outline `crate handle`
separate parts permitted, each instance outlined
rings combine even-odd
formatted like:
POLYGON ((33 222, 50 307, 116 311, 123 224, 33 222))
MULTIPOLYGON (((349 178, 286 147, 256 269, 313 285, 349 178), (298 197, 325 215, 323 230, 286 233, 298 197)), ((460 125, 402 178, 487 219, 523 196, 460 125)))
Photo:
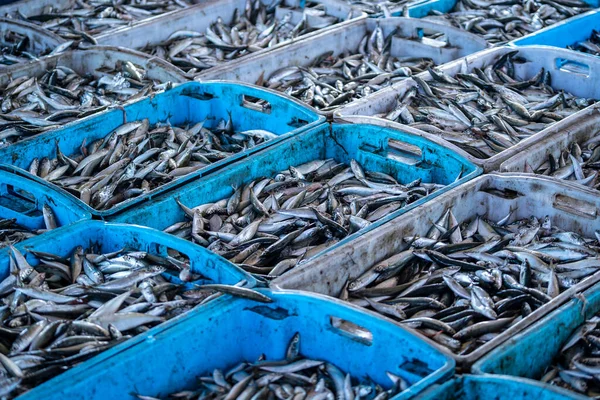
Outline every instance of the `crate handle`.
POLYGON ((560 194, 556 194, 553 203, 553 207, 562 211, 578 216, 591 219, 596 219, 597 215, 597 208, 595 204, 582 200, 578 199, 565 195, 560 194))
POLYGON ((590 66, 584 62, 571 60, 564 58, 555 58, 555 68, 560 71, 563 72, 582 76, 586 78, 590 76, 590 66))
POLYGON ((371 346, 373 342, 373 336, 372 332, 365 328, 347 320, 333 316, 329 316, 329 321, 333 331, 341 335, 355 341, 368 346, 371 346))
POLYGON ((4 217, 15 213, 27 216, 31 216, 32 212, 38 210, 38 205, 34 195, 24 189, 16 188, 12 185, 8 184, 0 184, 0 215, 4 217))
POLYGON ((422 149, 417 146, 403 141, 398 139, 393 139, 389 138, 387 142, 387 158, 404 164, 411 165, 415 165, 419 163, 422 159, 423 155, 422 149))
POLYGON ((415 33, 420 42, 429 46, 437 48, 442 48, 448 46, 449 44, 446 33, 441 31, 436 30, 431 28, 415 27, 415 33), (434 39, 425 37, 425 31, 431 34, 429 35, 436 34, 441 34, 446 36, 446 40, 434 39))
POLYGON ((241 106, 245 108, 260 112, 267 114, 271 114, 272 107, 271 103, 268 101, 255 96, 244 95, 242 97, 241 106))

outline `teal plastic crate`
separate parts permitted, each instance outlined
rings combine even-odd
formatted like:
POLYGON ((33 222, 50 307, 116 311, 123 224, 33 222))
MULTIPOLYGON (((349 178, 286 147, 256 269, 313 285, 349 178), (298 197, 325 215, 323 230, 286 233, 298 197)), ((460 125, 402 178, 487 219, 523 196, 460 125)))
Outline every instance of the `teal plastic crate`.
POLYGON ((242 361, 255 361, 263 353, 269 361, 284 358, 287 345, 296 332, 301 333, 300 352, 304 357, 328 361, 359 379, 369 377, 388 390, 390 383, 386 370, 405 378, 410 386, 392 400, 408 399, 426 388, 451 376, 454 372, 454 361, 408 331, 361 310, 321 296, 294 292, 260 291, 273 299, 273 303, 258 303, 244 299, 219 298, 168 325, 164 324, 138 337, 135 344, 97 360, 92 360, 62 375, 57 379, 22 396, 20 400, 41 399, 134 399, 132 392, 150 396, 163 396, 176 391, 198 387, 197 378, 210 373, 216 368, 227 370, 242 361), (331 318, 337 318, 360 326, 360 335, 340 328, 331 318))
POLYGON ((427 138, 380 126, 363 124, 334 124, 319 126, 296 136, 291 139, 229 167, 212 176, 191 182, 162 196, 150 200, 116 217, 112 221, 140 225, 162 230, 187 218, 175 199, 189 207, 217 201, 233 195, 233 186, 239 186, 260 177, 272 177, 280 171, 317 159, 331 158, 349 165, 352 158, 357 160, 366 170, 382 172, 396 177, 400 183, 407 183, 421 178, 423 182, 443 184, 447 186, 373 223, 368 227, 345 238, 315 256, 315 258, 344 244, 410 210, 481 174, 481 170, 462 156, 427 138), (391 146, 404 144, 414 149, 415 153, 406 152, 396 153, 391 146))
MULTIPOLYGON (((102 219, 119 213, 135 204, 169 190, 193 179, 207 175, 242 158, 246 157, 305 130, 324 122, 324 118, 305 105, 275 92, 250 85, 227 82, 212 82, 206 83, 190 82, 156 95, 128 105, 120 109, 114 109, 77 123, 20 142, 0 150, 0 162, 5 169, 38 181, 44 181, 26 172, 33 159, 45 157, 55 158, 57 141, 64 155, 77 154, 84 139, 89 143, 107 135, 123 123, 148 118, 151 124, 170 121, 171 125, 192 124, 205 120, 205 127, 213 127, 222 119, 228 119, 231 112, 235 130, 262 129, 275 133, 279 137, 239 153, 154 189, 146 194, 123 202, 108 210, 100 211, 92 208, 77 199, 78 203, 94 216, 102 219), (253 105, 248 101, 257 99, 265 101, 267 106, 261 108, 253 105)), ((75 199, 72 195, 57 186, 58 190, 75 199)))

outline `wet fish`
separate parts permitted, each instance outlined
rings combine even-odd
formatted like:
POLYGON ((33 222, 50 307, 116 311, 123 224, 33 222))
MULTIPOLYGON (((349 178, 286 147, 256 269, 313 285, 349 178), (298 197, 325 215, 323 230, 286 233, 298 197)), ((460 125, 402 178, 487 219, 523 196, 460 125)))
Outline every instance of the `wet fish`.
MULTIPOLYGON (((420 57, 395 57, 390 54, 390 49, 395 32, 390 33, 386 38, 381 28, 377 27, 374 31, 367 33, 357 48, 334 57, 333 51, 321 54, 307 67, 286 66, 274 72, 265 79, 261 78, 257 84, 284 92, 318 109, 329 111, 375 92, 394 83, 416 74, 424 72, 435 64, 430 58, 420 57)), ((429 36, 415 40, 429 40, 429 36)))
POLYGON ((349 281, 346 292, 351 303, 368 308, 399 321, 404 325, 415 329, 458 355, 467 355, 515 324, 562 292, 600 270, 598 258, 598 239, 584 238, 573 232, 566 232, 553 225, 549 217, 540 221, 534 216, 528 219, 516 219, 513 209, 503 223, 488 220, 480 216, 458 224, 450 208, 435 222, 426 237, 403 237, 409 248, 376 264, 354 280, 349 281))
POLYGON ((600 392, 600 388, 597 382, 597 377, 600 370, 600 359, 598 355, 600 352, 600 328, 598 325, 600 318, 596 315, 587 321, 575 331, 551 364, 546 370, 541 379, 543 382, 562 387, 572 391, 578 392, 591 398, 597 397, 600 392))
POLYGON ((0 91, 0 148, 70 122, 104 110, 120 103, 133 100, 168 88, 172 84, 154 81, 146 77, 146 72, 142 67, 129 62, 117 61, 114 69, 106 67, 95 71, 96 77, 87 74, 83 76, 64 65, 49 69, 42 77, 24 77, 12 79, 0 91))
POLYGON ((157 399, 169 399, 174 398, 186 400, 199 399, 302 399, 306 398, 317 399, 371 399, 384 400, 392 397, 408 387, 408 383, 402 378, 389 372, 387 373, 390 380, 387 389, 374 382, 368 377, 353 377, 327 361, 310 359, 303 357, 299 333, 296 333, 290 341, 286 354, 287 358, 280 360, 267 360, 264 355, 255 361, 243 361, 227 371, 216 369, 211 374, 197 378, 198 383, 183 391, 154 397, 136 394, 140 400, 157 399))
POLYGON ((586 40, 578 42, 573 45, 567 46, 567 48, 578 51, 590 54, 596 55, 600 55, 600 33, 594 29, 593 29, 590 37, 586 40))
POLYGON ((229 23, 219 16, 204 32, 189 30, 175 31, 162 43, 141 49, 143 51, 166 60, 192 75, 204 70, 293 39, 305 34, 338 23, 339 19, 328 14, 325 6, 317 2, 307 1, 303 9, 291 8, 284 5, 282 1, 276 1, 269 4, 260 0, 247 0, 244 10, 234 9, 232 16, 224 16, 229 23))
POLYGON ((573 142, 566 148, 561 151, 558 157, 552 154, 548 155, 547 160, 536 166, 535 169, 527 162, 523 166, 526 172, 533 172, 537 174, 545 175, 560 179, 567 180, 586 186, 597 189, 599 188, 597 176, 600 168, 600 146, 597 138, 595 136, 581 143, 573 142))
POLYGON ((272 132, 257 129, 242 131, 234 130, 231 117, 227 120, 221 120, 210 128, 202 121, 193 125, 172 126, 168 123, 151 126, 147 120, 129 122, 118 127, 104 138, 88 143, 84 140, 78 152, 67 156, 60 151, 60 143, 57 142, 57 158, 53 159, 33 160, 29 172, 57 185, 70 192, 92 207, 98 210, 110 209, 118 204, 146 193, 160 186, 235 154, 265 142, 276 137, 272 132), (42 166, 49 163, 50 167, 44 170, 42 166))
POLYGON ((51 230, 56 228, 56 218, 52 209, 48 206, 44 205, 45 228, 39 229, 30 229, 21 225, 16 222, 16 219, 12 219, 0 218, 0 248, 15 244, 27 239, 34 237, 46 231, 51 230))
POLYGON ((28 36, 9 30, 5 30, 0 33, 0 64, 5 65, 11 65, 30 61, 47 54, 53 50, 50 48, 40 49, 36 49, 32 46, 28 36))
POLYGON ((96 44, 93 37, 109 30, 129 25, 133 22, 146 19, 180 9, 189 7, 193 4, 185 0, 154 1, 150 0, 139 1, 135 0, 126 0, 115 2, 107 2, 103 0, 78 0, 73 3, 68 3, 67 7, 56 7, 49 4, 39 15, 25 15, 19 11, 14 17, 40 26, 55 33, 68 40, 82 40, 96 44))
POLYGON ((250 272, 270 278, 281 274, 338 242, 349 235, 360 230, 442 187, 437 184, 424 183, 419 180, 402 184, 389 175, 364 170, 358 162, 352 160, 349 166, 331 159, 313 161, 282 171, 273 178, 260 178, 235 188, 232 196, 213 203, 194 206, 178 202, 187 219, 165 228, 165 232, 193 241, 230 260, 250 272))
POLYGON ((554 1, 520 0, 507 2, 503 0, 458 0, 451 12, 445 13, 433 11, 425 19, 462 29, 481 36, 492 45, 498 46, 519 38, 571 17, 591 10, 590 6, 581 0, 560 0, 554 1))
MULTIPOLYGON (((0 380, 3 384, 12 379, 19 379, 19 384, 11 388, 9 398, 15 397, 72 367, 164 321, 175 317, 214 297, 217 291, 209 287, 203 288, 199 281, 210 283, 208 279, 190 270, 190 259, 171 249, 164 255, 150 254, 146 252, 127 249, 106 253, 95 244, 88 248, 78 247, 65 257, 31 250, 31 257, 25 259, 18 249, 12 248, 11 257, 18 270, 0 281, 0 297, 2 301, 2 331, 0 363, 5 367, 0 373, 0 380), (165 274, 187 278, 174 283, 165 274)), ((243 296, 259 294, 248 288, 239 287, 243 296)), ((239 295, 236 290, 227 290, 230 294, 239 295)), ((217 285, 222 292, 224 285, 217 285)))
POLYGON ((453 143, 476 157, 486 159, 499 153, 593 103, 592 99, 579 98, 569 93, 552 89, 550 72, 542 69, 539 73, 527 80, 519 79, 514 72, 517 64, 526 62, 516 50, 505 54, 482 69, 475 68, 473 72, 452 77, 431 68, 432 81, 425 81, 417 76, 411 78, 414 85, 409 88, 392 110, 382 116, 414 127, 438 136, 453 143))

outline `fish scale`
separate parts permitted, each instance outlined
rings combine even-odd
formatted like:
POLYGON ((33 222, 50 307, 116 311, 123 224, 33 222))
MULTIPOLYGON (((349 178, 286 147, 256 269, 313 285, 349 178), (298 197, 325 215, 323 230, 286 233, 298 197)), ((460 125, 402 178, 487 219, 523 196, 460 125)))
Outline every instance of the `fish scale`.
POLYGON ((524 62, 516 50, 500 57, 492 64, 468 74, 461 74, 451 77, 433 69, 429 70, 433 80, 426 81, 418 76, 413 76, 411 84, 392 110, 383 117, 400 122, 441 137, 458 146, 477 158, 487 159, 511 147, 570 115, 592 104, 596 100, 579 98, 565 91, 556 92, 551 87, 551 73, 543 70, 528 80, 519 79, 515 74, 515 64, 524 62))
POLYGON ((296 333, 288 344, 285 360, 269 360, 263 356, 254 362, 241 362, 226 372, 216 368, 212 373, 198 378, 198 383, 190 389, 154 397, 136 393, 133 395, 142 400, 155 400, 176 398, 184 400, 205 399, 223 399, 227 400, 240 399, 303 399, 308 398, 325 400, 344 399, 384 400, 391 398, 407 388, 409 384, 401 377, 387 372, 390 388, 384 388, 367 377, 354 377, 344 372, 335 365, 325 361, 309 359, 302 355, 300 335, 296 333))
POLYGON ((396 319, 402 324, 415 329, 460 356, 469 354, 524 318, 559 294, 598 271, 598 239, 586 239, 553 226, 549 217, 540 222, 537 218, 514 220, 512 209, 501 225, 480 217, 458 224, 452 214, 449 209, 425 238, 411 237, 402 238, 409 246, 406 250, 378 263, 362 275, 348 282, 340 295, 341 299, 396 319), (453 243, 450 238, 455 231, 461 231, 462 241, 453 243), (580 256, 574 258, 568 249, 575 249, 580 256))
POLYGON ((123 124, 103 138, 91 143, 87 147, 85 139, 79 152, 66 156, 60 151, 60 143, 57 143, 57 159, 34 159, 28 169, 30 173, 53 183, 74 194, 88 205, 98 210, 107 210, 127 200, 137 197, 165 184, 201 169, 213 163, 258 145, 277 136, 273 133, 261 130, 235 131, 232 127, 232 121, 220 121, 217 126, 209 129, 201 122, 194 125, 174 126, 159 123, 151 127, 147 119, 123 124), (42 171, 42 164, 51 165, 47 170, 42 171))
POLYGON ((89 75, 82 76, 64 65, 50 69, 40 77, 11 79, 0 92, 0 148, 17 142, 95 113, 105 110, 110 106, 129 101, 163 90, 171 85, 157 82, 147 78, 144 68, 129 62, 117 61, 114 68, 105 67, 96 71, 97 77, 89 75))
POLYGON ((248 271, 270 279, 280 275, 357 231, 422 198, 443 187, 443 185, 423 183, 419 180, 404 185, 400 184, 391 176, 364 171, 355 159, 350 162, 351 166, 329 160, 316 160, 283 171, 271 178, 261 178, 238 187, 231 197, 216 202, 192 207, 178 202, 191 224, 176 223, 163 231, 190 240, 236 263, 248 271))
POLYGON ((65 258, 48 253, 31 252, 37 263, 32 268, 19 250, 11 248, 13 262, 21 273, 16 275, 11 274, 0 282, 1 294, 2 335, 0 339, 0 362, 4 367, 0 372, 0 383, 3 398, 13 398, 76 365, 162 322, 178 316, 211 299, 220 291, 265 302, 271 299, 248 288, 224 285, 210 285, 210 280, 190 271, 190 259, 171 248, 165 257, 138 251, 122 250, 104 254, 95 246, 87 249, 77 248, 65 258), (109 265, 114 262, 120 265, 120 274, 99 272, 98 265, 109 265), (181 279, 175 283, 163 276, 164 271, 181 279), (94 283, 93 271, 101 275, 100 283, 94 283), (83 269, 80 263, 89 265, 83 269), (16 377, 18 384, 13 384, 16 377))
POLYGON ((202 71, 293 39, 313 31, 339 22, 338 18, 327 15, 326 8, 317 2, 307 1, 302 11, 302 19, 296 23, 292 22, 291 11, 300 11, 280 6, 279 1, 271 5, 267 5, 260 0, 248 0, 245 10, 235 9, 232 13, 229 23, 225 23, 221 17, 217 18, 204 32, 189 30, 173 32, 168 39, 158 44, 148 46, 140 50, 166 60, 192 75, 196 74, 202 71), (312 24, 308 16, 320 18, 317 22, 312 24))
POLYGON ((26 16, 19 13, 14 17, 39 25, 59 35, 68 40, 83 40, 96 44, 93 36, 118 27, 126 26, 132 22, 141 20, 191 6, 192 4, 185 0, 149 1, 140 2, 136 0, 128 0, 116 2, 108 2, 100 0, 79 0, 65 8, 55 8, 49 5, 41 14, 26 16))
POLYGON ((554 1, 556 2, 527 0, 519 0, 508 2, 502 0, 498 1, 472 0, 458 0, 453 8, 447 13, 434 11, 423 19, 462 29, 481 36, 494 46, 500 46, 568 18, 591 10, 590 6, 581 0, 554 1))
POLYGON ((320 110, 329 111, 348 103, 357 100, 415 74, 424 72, 435 64, 430 58, 421 57, 399 58, 390 55, 391 42, 394 32, 385 37, 380 27, 374 31, 368 32, 363 39, 359 48, 334 56, 332 52, 327 52, 317 57, 311 65, 304 67, 285 67, 272 73, 269 77, 261 77, 257 84, 284 92, 320 110), (384 43, 381 47, 377 44, 377 38, 384 43))

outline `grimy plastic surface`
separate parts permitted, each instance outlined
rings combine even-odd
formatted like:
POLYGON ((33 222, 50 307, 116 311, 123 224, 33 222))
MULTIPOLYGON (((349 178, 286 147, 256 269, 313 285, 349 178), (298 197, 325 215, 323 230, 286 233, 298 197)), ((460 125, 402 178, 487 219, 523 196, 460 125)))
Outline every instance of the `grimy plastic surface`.
MULTIPOLYGON (((397 400, 410 398, 431 385, 452 375, 454 371, 454 362, 407 331, 357 309, 319 296, 294 292, 280 293, 265 290, 261 292, 274 299, 273 303, 258 303, 250 300, 225 297, 213 301, 170 324, 142 335, 142 339, 128 349, 103 358, 102 362, 89 362, 77 371, 68 371, 53 383, 52 390, 44 391, 45 399, 99 400, 104 399, 134 399, 131 393, 163 397, 172 392, 198 387, 198 376, 209 374, 216 368, 226 371, 243 361, 255 362, 262 353, 272 360, 284 358, 288 343, 296 332, 301 333, 300 352, 305 357, 327 361, 358 378, 369 377, 387 389, 391 386, 386 371, 402 376, 409 382, 410 387, 391 399, 397 400), (338 318, 360 326, 360 335, 341 328, 331 318, 338 318)), ((38 398, 32 394, 22 396, 22 400, 38 398)))
MULTIPOLYGON (((242 13, 246 5, 246 0, 199 0, 195 6, 134 24, 130 27, 124 27, 104 34, 98 35, 97 40, 98 44, 105 45, 122 46, 137 49, 158 44, 168 39, 172 33, 182 30, 189 30, 199 32, 204 32, 220 17, 224 24, 230 24, 235 10, 242 13)), ((343 0, 317 0, 316 2, 325 6, 327 15, 336 17, 342 20, 367 17, 363 13, 359 12, 343 0)), ((282 18, 289 13, 291 23, 296 25, 303 17, 301 1, 295 0, 285 0, 281 2, 277 17, 282 18)), ((323 18, 316 16, 306 16, 309 23, 317 26, 323 24, 323 18)), ((271 0, 264 0, 263 3, 272 4, 271 0)), ((272 49, 268 48, 258 52, 263 53, 272 49)), ((273 48, 282 46, 276 44, 273 48)))
POLYGON ((585 321, 600 312, 600 285, 597 284, 571 300, 530 327, 512 338, 476 363, 473 367, 473 372, 479 374, 503 374, 535 379, 539 379, 544 374, 545 370, 560 353, 563 346, 568 340, 573 332, 579 328, 585 321))
MULTIPOLYGON (((25 247, 23 243, 15 245, 26 257, 28 262, 34 267, 39 262, 25 250, 29 249, 56 254, 67 258, 79 244, 85 248, 95 244, 99 246, 102 252, 111 252, 123 249, 139 250, 158 255, 166 255, 167 249, 174 249, 189 257, 191 270, 207 278, 196 282, 196 284, 213 283, 235 284, 245 279, 253 287, 256 283, 255 279, 236 266, 222 258, 204 249, 199 248, 186 241, 148 228, 118 224, 111 224, 99 221, 84 221, 73 225, 51 231, 41 237, 30 239, 25 247)), ((153 328, 144 334, 136 336, 80 364, 66 372, 40 385, 23 395, 18 399, 60 399, 73 398, 73 393, 67 394, 56 389, 61 385, 71 386, 75 381, 70 377, 84 372, 101 361, 118 353, 175 324, 186 315, 195 315, 202 306, 196 308, 181 316, 176 317, 153 328)), ((0 280, 9 275, 9 248, 0 250, 0 280)), ((177 277, 165 273, 165 277, 174 282, 180 282, 177 277)))
POLYGON ((485 376, 463 375, 442 384, 433 386, 414 398, 416 400, 503 400, 507 399, 514 400, 583 400, 589 398, 582 396, 571 396, 568 391, 555 387, 550 387, 528 379, 518 378, 506 376, 485 376))
POLYGON ((45 229, 45 225, 42 212, 44 204, 48 205, 54 213, 58 226, 66 226, 82 220, 92 219, 90 213, 84 210, 74 199, 59 192, 50 185, 45 183, 39 183, 10 173, 0 169, 0 219, 15 219, 18 224, 30 229, 45 229))
POLYGON ((148 118, 151 124, 169 122, 173 125, 193 124, 206 120, 204 127, 215 127, 221 119, 227 120, 231 112, 234 130, 264 129, 279 135, 279 137, 220 161, 157 188, 142 196, 126 201, 108 210, 98 211, 80 202, 93 215, 103 218, 114 215, 131 206, 190 180, 206 175, 237 160, 248 156, 297 133, 322 123, 324 119, 302 103, 284 97, 278 93, 253 86, 226 82, 215 82, 205 83, 189 82, 167 91, 125 106, 121 109, 114 109, 56 130, 20 142, 0 150, 0 164, 11 165, 16 173, 41 181, 41 178, 35 177, 26 171, 34 158, 48 157, 55 158, 57 140, 62 152, 67 155, 78 153, 82 142, 90 143, 107 135, 123 123, 148 118), (247 102, 249 98, 260 99, 268 103, 268 108, 258 108, 247 102))
POLYGON ((593 10, 593 11, 572 17, 513 41, 508 44, 514 46, 539 45, 545 45, 565 48, 578 42, 587 40, 591 35, 593 30, 600 30, 600 10, 593 10))
MULTIPOLYGON (((595 99, 600 99, 600 58, 591 55, 564 49, 545 46, 526 46, 517 48, 505 46, 482 51, 440 66, 439 70, 450 76, 454 76, 459 73, 469 73, 475 68, 484 68, 506 53, 517 51, 527 62, 515 65, 515 76, 524 80, 531 78, 543 68, 552 74, 552 88, 569 92, 579 97, 595 99)), ((598 105, 593 105, 571 115, 490 158, 482 159, 469 155, 470 160, 480 166, 487 172, 496 171, 502 162, 521 152, 550 134, 562 130, 574 130, 597 112, 598 105)), ((333 114, 338 118, 352 115, 377 116, 390 112, 397 105, 397 99, 402 97, 407 90, 417 83, 412 80, 406 80, 372 94, 368 98, 362 99, 341 107, 333 114)), ((427 81, 433 80, 428 71, 418 76, 427 81)))
MULTIPOLYGON (((523 174, 490 174, 484 175, 453 189, 385 224, 364 234, 361 238, 331 251, 328 256, 318 260, 311 260, 270 282, 273 288, 305 290, 335 296, 339 294, 347 280, 355 279, 376 263, 405 249, 408 245, 402 240, 406 236, 425 236, 432 225, 450 206, 459 223, 469 221, 479 215, 496 222, 514 210, 510 221, 535 216, 539 218, 550 217, 553 225, 565 230, 577 232, 586 237, 595 237, 595 230, 600 229, 600 198, 595 190, 587 189, 563 181, 523 174)), ((569 300, 573 295, 586 289, 600 280, 598 273, 564 292, 504 332, 466 356, 453 355, 459 367, 466 371, 476 361, 491 350, 569 300)), ((445 351, 443 346, 434 344, 445 351)))
POLYGON ((217 201, 233 195, 233 188, 261 177, 271 177, 281 171, 313 160, 331 158, 347 164, 354 158, 367 170, 382 172, 396 177, 400 183, 408 183, 420 178, 424 182, 435 182, 448 186, 372 224, 367 228, 351 235, 315 256, 316 258, 409 210, 479 175, 482 171, 454 152, 431 140, 393 129, 363 124, 320 125, 286 141, 206 178, 194 181, 161 196, 150 200, 114 218, 113 221, 142 225, 161 230, 187 218, 175 199, 190 207, 217 201))
POLYGON ((326 52, 331 52, 335 56, 350 52, 357 52, 363 38, 379 26, 386 37, 395 31, 391 44, 391 55, 397 57, 429 57, 439 65, 487 48, 486 41, 477 36, 453 27, 444 26, 424 20, 394 17, 385 19, 358 19, 296 41, 263 54, 257 54, 199 73, 195 80, 223 79, 254 83, 262 76, 266 79, 279 69, 290 66, 309 66, 326 52), (440 41, 436 43, 419 41, 418 38, 435 32, 444 34, 447 39, 446 46, 440 41))

